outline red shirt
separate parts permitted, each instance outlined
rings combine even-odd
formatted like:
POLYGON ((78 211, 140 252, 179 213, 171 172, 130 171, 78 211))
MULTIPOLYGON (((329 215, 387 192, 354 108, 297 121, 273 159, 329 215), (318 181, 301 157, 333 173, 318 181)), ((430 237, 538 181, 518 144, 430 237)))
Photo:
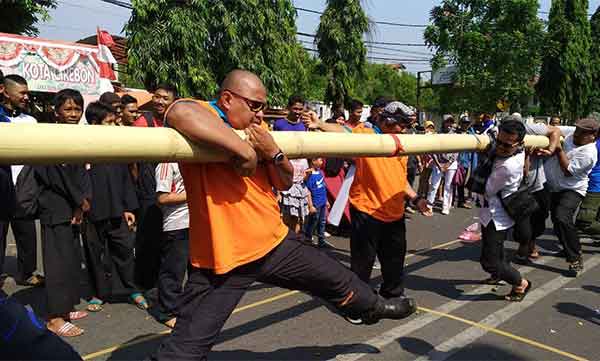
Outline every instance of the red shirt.
POLYGON ((163 120, 155 117, 153 113, 148 112, 143 114, 137 119, 133 122, 133 126, 140 127, 148 127, 148 122, 145 116, 144 115, 148 116, 146 117, 151 117, 151 121, 155 128, 156 127, 164 127, 163 120))

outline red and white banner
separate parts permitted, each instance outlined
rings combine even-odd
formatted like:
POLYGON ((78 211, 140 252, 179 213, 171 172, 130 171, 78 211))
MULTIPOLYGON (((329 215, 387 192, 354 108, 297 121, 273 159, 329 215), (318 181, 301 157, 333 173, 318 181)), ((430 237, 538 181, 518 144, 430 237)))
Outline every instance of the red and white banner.
POLYGON ((106 31, 100 30, 98 27, 97 32, 97 41, 98 51, 97 58, 99 69, 100 77, 112 80, 116 80, 117 79, 112 65, 118 63, 110 51, 110 47, 116 45, 111 35, 106 31))

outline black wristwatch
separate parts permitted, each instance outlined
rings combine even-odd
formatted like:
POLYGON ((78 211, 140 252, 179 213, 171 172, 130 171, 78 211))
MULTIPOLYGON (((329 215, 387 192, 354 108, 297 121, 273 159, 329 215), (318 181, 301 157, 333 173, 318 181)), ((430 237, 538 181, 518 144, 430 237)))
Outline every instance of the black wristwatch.
POLYGON ((275 164, 277 164, 283 162, 285 159, 285 155, 280 149, 272 158, 272 162, 275 164))

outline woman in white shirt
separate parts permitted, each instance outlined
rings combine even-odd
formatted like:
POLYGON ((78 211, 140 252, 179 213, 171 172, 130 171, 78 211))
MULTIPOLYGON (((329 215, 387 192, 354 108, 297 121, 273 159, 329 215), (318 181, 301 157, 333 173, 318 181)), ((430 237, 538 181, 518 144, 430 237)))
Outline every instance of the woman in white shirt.
POLYGON ((505 281, 513 286, 512 290, 505 298, 509 301, 521 301, 529 291, 531 287, 531 282, 521 277, 519 271, 512 267, 504 254, 504 242, 507 238, 507 233, 514 225, 514 220, 508 215, 503 206, 500 197, 505 198, 517 191, 522 181, 525 156, 522 149, 525 132, 525 127, 521 122, 514 120, 506 120, 500 125, 494 154, 495 158, 491 172, 485 184, 484 206, 480 211, 480 221, 482 225, 482 252, 480 262, 484 270, 501 280, 505 281))

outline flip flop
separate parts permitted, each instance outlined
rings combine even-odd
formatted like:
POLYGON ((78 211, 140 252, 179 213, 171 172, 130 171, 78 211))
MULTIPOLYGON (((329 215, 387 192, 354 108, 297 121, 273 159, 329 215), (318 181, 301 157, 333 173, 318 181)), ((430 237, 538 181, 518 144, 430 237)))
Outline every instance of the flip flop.
POLYGON ((99 312, 103 310, 103 301, 95 298, 88 301, 88 306, 87 304, 86 310, 90 312, 99 312))
POLYGON ((80 328, 69 322, 65 322, 56 332, 53 332, 57 335, 63 337, 76 337, 82 335, 84 332, 84 330, 80 328))
POLYGON ((87 312, 83 311, 72 311, 74 312, 69 312, 68 317, 69 320, 72 321, 82 319, 88 316, 89 315, 87 312))
POLYGON ((130 295, 130 297, 131 301, 140 309, 146 311, 144 310, 148 310, 149 306, 149 305, 142 293, 137 292, 130 295), (141 296, 141 300, 137 301, 135 300, 140 298, 141 296))
POLYGON ((511 291, 508 295, 505 296, 505 300, 513 302, 521 302, 525 297, 530 290, 532 286, 532 282, 528 280, 528 285, 523 292, 516 292, 513 288, 511 291))

